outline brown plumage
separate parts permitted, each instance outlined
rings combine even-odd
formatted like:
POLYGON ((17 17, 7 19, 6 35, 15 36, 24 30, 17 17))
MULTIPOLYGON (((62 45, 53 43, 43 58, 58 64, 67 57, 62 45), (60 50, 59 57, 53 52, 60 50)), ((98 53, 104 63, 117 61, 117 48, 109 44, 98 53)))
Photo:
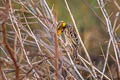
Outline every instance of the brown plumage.
POLYGON ((75 46, 76 47, 80 45, 80 40, 79 42, 78 36, 73 26, 72 26, 68 24, 65 25, 67 26, 64 32, 66 40, 67 42, 68 40, 70 45, 71 44, 75 46))
POLYGON ((64 33, 66 44, 65 45, 70 47, 71 51, 70 53, 71 53, 74 58, 77 56, 78 51, 80 43, 79 38, 78 40, 78 36, 75 29, 74 30, 74 26, 68 24, 62 21, 58 23, 58 35, 62 35, 60 34, 64 33))

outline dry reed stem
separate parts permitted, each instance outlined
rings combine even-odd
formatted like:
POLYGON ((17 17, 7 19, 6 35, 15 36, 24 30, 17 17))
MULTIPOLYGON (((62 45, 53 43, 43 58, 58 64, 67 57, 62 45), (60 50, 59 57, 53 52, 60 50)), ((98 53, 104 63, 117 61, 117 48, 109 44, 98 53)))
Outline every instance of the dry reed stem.
POLYGON ((56 80, 59 80, 59 72, 58 74, 59 70, 59 56, 58 47, 58 43, 57 32, 54 33, 55 43, 55 53, 56 57, 55 55, 56 61, 55 60, 56 73, 56 80))
POLYGON ((6 26, 4 22, 2 25, 3 40, 3 43, 9 54, 11 59, 13 60, 14 65, 16 69, 16 80, 19 80, 19 67, 16 60, 14 56, 15 53, 14 52, 7 41, 6 30, 6 26))
POLYGON ((3 39, 3 43, 9 54, 11 59, 12 59, 13 62, 16 69, 16 80, 20 79, 19 78, 19 67, 16 60, 14 55, 15 53, 14 52, 7 41, 7 37, 6 28, 6 22, 8 18, 10 5, 9 6, 10 3, 9 2, 11 1, 7 0, 6 1, 6 6, 5 4, 6 8, 3 15, 1 12, 0 16, 1 15, 0 17, 2 17, 1 20, 2 22, 3 20, 2 25, 2 31, 3 39))

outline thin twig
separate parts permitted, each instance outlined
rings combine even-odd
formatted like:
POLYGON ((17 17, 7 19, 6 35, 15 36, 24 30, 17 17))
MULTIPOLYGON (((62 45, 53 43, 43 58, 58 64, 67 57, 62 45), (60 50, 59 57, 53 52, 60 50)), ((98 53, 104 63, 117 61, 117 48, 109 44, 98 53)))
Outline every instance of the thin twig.
POLYGON ((2 27, 3 33, 2 31, 3 35, 3 43, 5 46, 5 47, 7 50, 10 56, 14 63, 16 70, 16 80, 20 79, 19 78, 19 67, 16 60, 14 56, 15 53, 14 52, 7 41, 6 30, 6 26, 4 22, 2 25, 2 27))
POLYGON ((55 44, 55 48, 56 60, 55 66, 56 68, 56 80, 59 80, 59 72, 58 74, 59 68, 59 58, 58 47, 58 43, 57 32, 54 33, 55 44))

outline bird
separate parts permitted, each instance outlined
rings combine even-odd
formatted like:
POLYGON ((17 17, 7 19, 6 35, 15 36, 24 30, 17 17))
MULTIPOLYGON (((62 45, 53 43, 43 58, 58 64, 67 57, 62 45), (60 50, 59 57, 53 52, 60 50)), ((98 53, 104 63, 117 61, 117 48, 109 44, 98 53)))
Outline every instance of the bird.
POLYGON ((63 32, 65 39, 65 46, 70 46, 72 54, 74 57, 77 57, 77 54, 79 50, 78 51, 80 43, 80 42, 78 38, 78 35, 74 27, 74 26, 71 25, 63 21, 59 21, 57 27, 57 33, 59 36, 62 35, 63 32))

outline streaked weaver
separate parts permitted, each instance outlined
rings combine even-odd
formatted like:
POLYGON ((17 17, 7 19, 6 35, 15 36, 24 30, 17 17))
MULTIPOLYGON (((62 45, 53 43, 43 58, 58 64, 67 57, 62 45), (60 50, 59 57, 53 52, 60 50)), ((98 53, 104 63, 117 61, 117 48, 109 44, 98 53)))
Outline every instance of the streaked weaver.
POLYGON ((63 21, 60 21, 57 26, 57 32, 59 36, 63 34, 61 33, 64 33, 66 44, 67 45, 69 45, 72 49, 73 55, 77 55, 75 54, 78 53, 78 49, 80 44, 80 42, 78 38, 78 36, 75 29, 74 30, 74 26, 70 25, 63 21))

